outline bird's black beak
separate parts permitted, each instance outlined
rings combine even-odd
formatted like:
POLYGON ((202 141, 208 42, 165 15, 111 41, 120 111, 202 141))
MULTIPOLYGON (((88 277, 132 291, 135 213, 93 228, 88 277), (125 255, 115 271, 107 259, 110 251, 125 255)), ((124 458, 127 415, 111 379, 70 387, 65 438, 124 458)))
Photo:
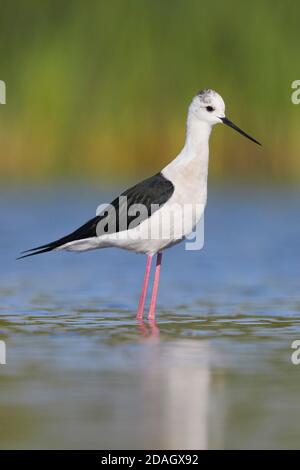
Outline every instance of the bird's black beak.
POLYGON ((255 139, 246 133, 237 126, 227 118, 225 117, 221 118, 220 118, 224 124, 225 124, 230 127, 234 129, 242 135, 246 137, 250 140, 261 146, 261 143, 259 142, 255 139))

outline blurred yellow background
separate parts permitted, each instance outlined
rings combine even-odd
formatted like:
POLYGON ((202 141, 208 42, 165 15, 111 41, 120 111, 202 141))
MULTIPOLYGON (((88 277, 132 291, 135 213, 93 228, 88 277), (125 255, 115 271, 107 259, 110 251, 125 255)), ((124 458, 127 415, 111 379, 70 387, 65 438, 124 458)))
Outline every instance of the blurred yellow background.
POLYGON ((291 82, 300 78, 299 61, 299 25, 300 3, 296 1, 271 1, 253 0, 249 3, 239 1, 161 0, 77 0, 67 1, 49 0, 1 1, 0 14, 0 79, 6 81, 7 105, 0 105, 0 172, 2 181, 10 183, 78 178, 99 181, 109 181, 146 175, 157 171, 179 151, 183 143, 187 108, 192 97, 200 88, 215 88, 223 97, 227 106, 227 115, 238 125, 263 143, 262 150, 227 128, 219 126, 213 134, 212 145, 211 176, 216 180, 253 178, 264 181, 291 182, 300 180, 299 135, 300 106, 291 103, 291 82))

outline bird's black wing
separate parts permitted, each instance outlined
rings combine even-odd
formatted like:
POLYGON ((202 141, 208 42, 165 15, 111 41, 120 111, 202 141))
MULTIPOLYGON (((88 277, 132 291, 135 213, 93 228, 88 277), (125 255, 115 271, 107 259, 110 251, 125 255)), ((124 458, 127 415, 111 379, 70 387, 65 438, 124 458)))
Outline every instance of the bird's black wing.
POLYGON ((22 253, 29 253, 22 256, 18 259, 27 257, 51 251, 70 242, 118 232, 138 226, 142 221, 149 217, 159 208, 167 202, 174 192, 174 186, 171 181, 164 177, 163 173, 158 173, 153 176, 148 178, 125 191, 109 205, 95 217, 90 220, 73 232, 57 240, 41 246, 28 250, 22 253), (139 207, 134 205, 143 205, 142 211, 139 211, 139 207))

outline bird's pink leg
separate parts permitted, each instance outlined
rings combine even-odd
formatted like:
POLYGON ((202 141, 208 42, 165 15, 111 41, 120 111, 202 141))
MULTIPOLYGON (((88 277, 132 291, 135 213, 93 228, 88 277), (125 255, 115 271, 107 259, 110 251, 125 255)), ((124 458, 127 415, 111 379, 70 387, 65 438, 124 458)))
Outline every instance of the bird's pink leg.
POLYGON ((162 253, 158 252, 157 257, 155 273, 153 286, 151 298, 149 311, 148 320, 153 321, 154 321, 155 317, 155 313, 157 296, 159 284, 160 272, 161 267, 162 253))
POLYGON ((147 291, 149 281, 151 266, 152 260, 152 256, 148 254, 146 265, 142 290, 140 299, 136 319, 141 320, 143 316, 145 302, 147 291))

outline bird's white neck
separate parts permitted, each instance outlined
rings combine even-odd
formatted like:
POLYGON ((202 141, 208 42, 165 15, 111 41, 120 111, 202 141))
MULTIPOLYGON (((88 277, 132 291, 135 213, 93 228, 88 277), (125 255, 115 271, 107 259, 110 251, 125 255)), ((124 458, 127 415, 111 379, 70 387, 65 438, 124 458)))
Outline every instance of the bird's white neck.
POLYGON ((186 138, 184 147, 181 153, 184 152, 187 159, 191 159, 199 157, 208 158, 208 147, 209 139, 211 131, 211 127, 208 123, 199 120, 189 113, 187 121, 186 138))
POLYGON ((211 130, 211 126, 207 123, 196 118, 190 111, 187 119, 186 138, 184 147, 176 158, 163 170, 167 177, 167 173, 180 170, 185 167, 189 166, 194 173, 195 177, 207 176, 209 153, 209 138, 211 130))

